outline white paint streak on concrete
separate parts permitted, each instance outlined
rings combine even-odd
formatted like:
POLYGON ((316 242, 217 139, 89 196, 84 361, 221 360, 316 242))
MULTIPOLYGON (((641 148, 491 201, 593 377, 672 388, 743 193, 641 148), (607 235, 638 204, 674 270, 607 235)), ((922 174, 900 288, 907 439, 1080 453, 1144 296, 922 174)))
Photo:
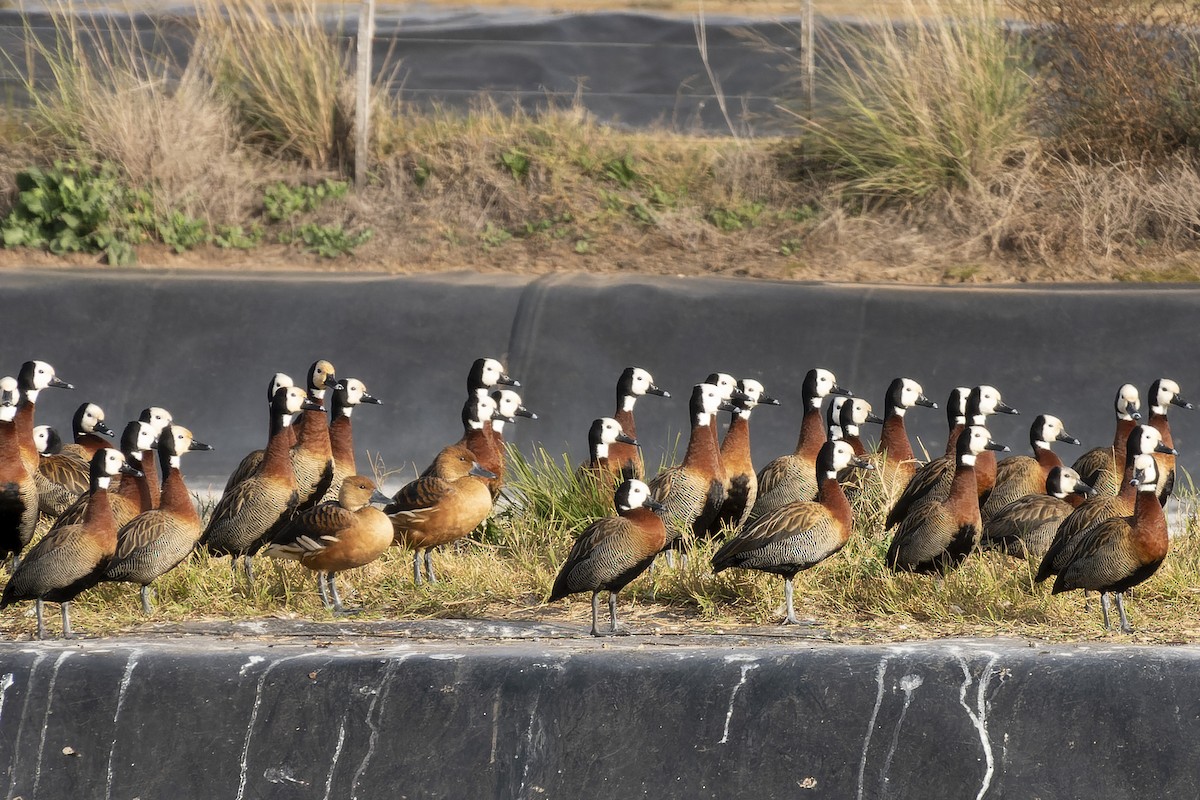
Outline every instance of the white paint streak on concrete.
POLYGON ((994 755, 987 727, 987 706, 986 691, 993 673, 993 668, 999 657, 995 652, 987 652, 991 657, 980 675, 975 700, 976 706, 973 710, 967 703, 967 691, 974 680, 967 658, 961 656, 957 657, 964 674, 964 681, 959 690, 959 701, 978 732, 984 752, 986 769, 976 800, 981 800, 988 791, 995 770, 994 755))
POLYGON ((256 688, 255 697, 250 716, 243 745, 239 776, 239 787, 235 800, 243 800, 245 793, 248 776, 248 756, 254 728, 261 704, 263 691, 268 676, 275 667, 285 662, 301 657, 306 654, 296 654, 269 663, 261 674, 256 688))
POLYGON ((858 776, 857 799, 862 800, 864 788, 864 780, 866 764, 878 714, 881 707, 884 693, 884 680, 890 656, 884 656, 876 669, 877 694, 875 703, 869 719, 866 735, 863 745, 858 776))
POLYGON ((113 731, 107 765, 105 800, 111 800, 112 785, 114 776, 114 758, 117 741, 117 728, 120 714, 127 690, 131 682, 133 671, 137 664, 141 651, 135 648, 129 654, 124 672, 118 690, 117 701, 113 719, 113 731))
POLYGON ((412 653, 407 653, 397 659, 389 660, 384 668, 379 685, 372 693, 372 698, 369 702, 365 721, 371 732, 369 737, 367 751, 355 772, 351 786, 351 800, 358 800, 357 789, 360 780, 371 760, 375 751, 379 732, 379 722, 383 716, 386 699, 391 687, 390 679, 397 669, 412 653), (379 710, 377 715, 375 711, 377 705, 379 710))
POLYGON ((54 691, 60 666, 74 651, 64 649, 54 663, 46 694, 46 702, 35 765, 35 771, 33 787, 31 794, 36 797, 38 787, 40 783, 41 767, 48 729, 48 723, 54 696, 54 691))
POLYGON ((2 676, 0 676, 0 719, 2 719, 3 710, 5 698, 7 691, 14 683, 14 673, 6 673, 2 676))
POLYGON ((492 720, 491 743, 489 765, 495 764, 498 737, 499 715, 501 696, 501 690, 498 686, 495 696, 492 708, 492 720))
POLYGON ((264 656, 252 655, 244 665, 239 670, 239 676, 245 676, 248 670, 258 663, 265 661, 264 656))
POLYGON ((890 770, 898 743, 900 732, 908 709, 911 703, 913 694, 923 683, 923 679, 920 675, 908 674, 901 678, 899 686, 905 695, 903 706, 895 727, 883 769, 882 779, 885 786, 889 779, 890 770))
POLYGON ((24 722, 28 715, 29 702, 34 692, 32 691, 35 672, 40 663, 45 659, 47 653, 31 650, 24 650, 23 652, 37 653, 30 668, 27 686, 21 714, 15 739, 13 753, 9 767, 10 783, 7 796, 10 800, 14 796, 17 778, 16 769, 19 763, 19 752, 24 722))
POLYGON ((346 716, 343 716, 340 724, 337 742, 327 778, 325 789, 324 800, 330 800, 333 781, 338 761, 344 744, 346 723, 346 716))
POLYGON ((438 653, 436 654, 430 654, 428 657, 432 660, 446 660, 455 661, 464 658, 463 654, 445 653, 438 653))
MULTIPOLYGON (((741 667, 741 672, 739 681, 734 687, 731 693, 730 700, 723 731, 723 735, 719 742, 721 744, 728 744, 729 731, 734 708, 734 703, 739 692, 746 682, 750 671, 759 667, 758 663, 744 663, 741 667)), ((729 661, 731 660, 728 656, 725 660, 729 661)))

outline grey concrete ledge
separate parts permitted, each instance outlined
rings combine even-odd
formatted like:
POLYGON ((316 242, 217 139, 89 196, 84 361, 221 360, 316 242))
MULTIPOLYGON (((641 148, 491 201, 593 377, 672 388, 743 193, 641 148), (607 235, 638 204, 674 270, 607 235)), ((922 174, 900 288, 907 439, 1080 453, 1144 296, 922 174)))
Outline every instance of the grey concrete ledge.
POLYGON ((0 651, 0 762, 9 797, 37 798, 608 797, 1061 798, 1196 797, 1200 790, 1195 754, 1200 740, 1200 648, 1069 646, 998 640, 953 640, 885 646, 846 646, 804 642, 657 646, 638 637, 609 642, 548 640, 387 642, 336 638, 327 647, 249 640, 129 638, 7 647, 0 651))

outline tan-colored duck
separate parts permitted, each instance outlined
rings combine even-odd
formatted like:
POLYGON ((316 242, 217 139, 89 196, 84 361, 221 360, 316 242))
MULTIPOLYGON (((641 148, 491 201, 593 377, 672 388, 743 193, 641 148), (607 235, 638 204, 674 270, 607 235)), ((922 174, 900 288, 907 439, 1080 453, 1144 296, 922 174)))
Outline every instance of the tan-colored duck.
POLYGON ((986 428, 977 425, 970 427, 959 436, 954 471, 949 492, 943 497, 928 496, 913 505, 901 523, 889 547, 885 563, 895 571, 941 574, 958 567, 977 546, 982 528, 976 480, 976 464, 980 455, 989 451, 1007 451, 1008 447, 994 442, 986 428))
POLYGON ((1138 491, 1131 515, 1111 518, 1090 529, 1079 538, 1058 575, 1052 589, 1052 594, 1078 589, 1101 592, 1101 604, 1105 628, 1110 629, 1108 594, 1116 593, 1121 630, 1127 633, 1133 632, 1124 608, 1122 593, 1146 580, 1156 572, 1167 556, 1169 545, 1167 520, 1157 495, 1158 483, 1157 466, 1153 455, 1146 454, 1135 457, 1133 481, 1138 491))
POLYGON ((324 606, 338 614, 351 613, 357 609, 344 608, 335 583, 337 573, 369 564, 385 552, 393 540, 393 526, 388 517, 370 503, 388 503, 390 499, 380 493, 371 479, 360 475, 350 475, 341 481, 338 501, 323 503, 295 515, 274 537, 264 549, 264 554, 274 558, 294 560, 317 573, 318 589, 324 606))
POLYGON ((1006 505, 984 522, 981 540, 982 549, 1000 551, 1016 558, 1031 560, 1042 557, 1050 545, 1060 525, 1094 490, 1081 480, 1077 472, 1065 465, 1051 468, 1046 481, 1044 494, 1027 494, 1006 505))
POLYGON ((199 541, 214 556, 231 555, 231 569, 236 570, 237 558, 242 557, 249 583, 253 584, 252 557, 271 536, 274 527, 297 510, 300 502, 289 444, 293 438, 288 428, 294 415, 302 411, 314 411, 320 407, 308 398, 306 392, 297 386, 280 388, 273 399, 272 408, 280 422, 278 432, 272 438, 259 466, 253 474, 223 494, 216 506, 199 541))
MULTIPOLYGON (((654 395, 669 398, 670 394, 656 385, 651 374, 642 368, 630 366, 624 370, 618 380, 616 387, 616 408, 613 417, 629 437, 636 439, 637 435, 634 408, 638 398, 647 395, 654 395)), ((609 448, 609 459, 619 467, 622 481, 632 478, 644 479, 645 475, 643 459, 639 448, 627 443, 616 442, 609 448)))
POLYGON ((1127 383, 1119 388, 1115 400, 1116 428, 1112 447, 1093 448, 1075 460, 1071 467, 1102 496, 1115 496, 1122 487, 1122 476, 1126 467, 1126 443, 1141 417, 1140 412, 1140 397, 1136 387, 1127 383))
MULTIPOLYGON (((933 460, 919 468, 904 491, 892 507, 885 521, 885 530, 900 524, 913 508, 925 499, 941 500, 947 497, 956 472, 957 455, 951 458, 943 456, 933 460)), ((981 385, 971 389, 967 402, 967 418, 974 426, 983 427, 991 414, 997 413, 1018 414, 1017 410, 1004 403, 999 392, 993 386, 981 385)), ((971 461, 978 496, 982 497, 994 486, 997 464, 994 452, 986 449, 971 461)))
POLYGON ((140 514, 119 530, 116 551, 105 567, 103 581, 139 583, 143 614, 149 615, 152 611, 149 596, 149 587, 152 582, 178 565, 195 549, 201 533, 201 522, 199 514, 181 473, 182 454, 192 451, 213 451, 211 446, 195 440, 191 431, 181 426, 170 424, 159 435, 158 453, 163 473, 160 502, 157 508, 140 514))
POLYGON ((18 385, 16 379, 5 377, 0 380, 0 559, 6 560, 12 556, 12 569, 16 568, 21 553, 32 540, 39 519, 37 490, 32 471, 27 469, 20 455, 19 433, 15 420, 18 410, 18 385))
MULTIPOLYGON (((492 498, 486 482, 495 476, 479 464, 471 450, 463 445, 453 445, 440 451, 428 477, 421 477, 401 488, 383 510, 390 517, 394 533, 394 543, 413 551, 414 583, 422 584, 421 558, 423 553, 427 576, 430 583, 437 583, 432 566, 431 550, 465 537, 487 518, 492 508, 492 498)), ((486 397, 475 397, 475 403, 495 403, 486 397)))
POLYGON ((643 481, 628 478, 615 490, 614 501, 618 515, 595 520, 578 536, 559 572, 547 602, 553 602, 572 594, 590 591, 592 595, 592 636, 602 635, 598 628, 599 592, 608 591, 610 622, 606 635, 624 633, 617 619, 617 595, 626 586, 649 567, 666 543, 666 528, 657 513, 662 507, 650 498, 650 489, 643 481))
POLYGON ((985 523, 1009 503, 1027 495, 1041 495, 1045 492, 1046 482, 1052 469, 1063 466, 1063 462, 1051 448, 1051 443, 1057 441, 1079 446, 1079 440, 1067 433, 1060 418, 1051 415, 1043 414, 1036 417, 1030 429, 1030 444, 1035 456, 1015 456, 1007 458, 997 464, 996 476, 992 489, 981 498, 981 512, 985 523))
MULTIPOLYGON (((498 474, 488 466, 500 468, 498 465, 503 463, 504 455, 496 446, 496 441, 494 437, 491 422, 500 417, 496 402, 489 394, 471 394, 464 404, 461 415, 464 433, 460 440, 447 448, 443 448, 443 452, 450 447, 467 447, 484 470, 493 475, 498 474)), ((437 457, 418 477, 440 477, 446 479, 453 479, 448 475, 438 473, 439 464, 455 463, 451 460, 441 461, 437 457)), ((513 422, 513 418, 508 418, 504 421, 513 422)))
POLYGON ((86 513, 80 523, 56 528, 47 533, 29 552, 12 575, 0 600, 0 609, 21 601, 36 600, 37 639, 45 639, 43 601, 61 603, 63 638, 72 638, 69 603, 82 592, 98 583, 117 546, 117 526, 112 513, 108 489, 111 478, 121 473, 136 475, 139 471, 127 464, 123 455, 115 449, 105 448, 96 452, 89 464, 89 487, 86 513))
MULTIPOLYGON (((1167 416, 1168 409, 1171 405, 1190 410, 1194 408, 1193 404, 1183 399, 1179 386, 1175 381, 1167 378, 1159 378, 1153 382, 1148 391, 1148 399, 1151 404, 1151 413, 1147 424, 1158 430, 1166 447, 1173 448, 1173 438, 1167 416)), ((1165 505, 1172 492, 1175 481, 1175 455, 1157 452, 1154 456, 1157 466, 1157 474, 1158 478, 1157 495, 1161 504, 1165 505)))
POLYGON ((649 483, 652 499, 664 507, 663 516, 667 531, 667 546, 672 550, 688 550, 693 539, 705 535, 724 499, 724 485, 718 474, 719 452, 710 428, 716 424, 715 415, 720 410, 728 410, 733 407, 722 400, 719 390, 711 384, 703 383, 694 386, 689 403, 689 411, 691 422, 688 446, 681 463, 662 471, 649 483))
POLYGON ((727 476, 727 495, 718 515, 717 526, 726 530, 738 531, 749 516, 758 495, 758 480, 752 459, 749 422, 752 411, 760 405, 778 406, 781 402, 765 393, 765 389, 759 381, 752 379, 741 379, 737 385, 740 395, 730 401, 733 407, 730 424, 720 448, 721 460, 727 476))
POLYGON ((718 574, 729 568, 753 569, 779 575, 785 579, 786 616, 783 624, 799 624, 794 608, 793 583, 795 575, 820 563, 842 549, 853 531, 852 509, 838 481, 838 473, 851 467, 869 469, 874 468, 868 461, 854 454, 852 446, 846 441, 826 441, 818 455, 817 468, 820 480, 816 501, 795 503, 780 507, 748 524, 740 533, 725 543, 712 559, 713 572, 718 574))
POLYGON ((339 499, 342 482, 348 477, 357 474, 352 425, 352 415, 355 408, 363 404, 381 404, 380 400, 368 393, 365 384, 357 378, 346 378, 341 380, 332 393, 329 430, 334 469, 332 482, 323 502, 335 502, 339 499))
POLYGON ((817 492, 816 459, 827 437, 820 410, 823 399, 831 394, 853 396, 851 392, 839 386, 833 373, 818 367, 807 372, 802 389, 804 410, 800 433, 795 451, 772 461, 758 474, 758 495, 749 517, 751 521, 779 507, 793 503, 813 500, 817 492))
MULTIPOLYGON (((280 416, 273 411, 272 402, 279 389, 295 386, 293 379, 285 373, 277 372, 272 377, 268 385, 267 401, 269 410, 268 444, 276 434, 285 429, 289 437, 289 448, 295 445, 295 430, 292 419, 288 417, 288 424, 285 426, 280 416)), ((264 456, 265 448, 251 451, 242 459, 227 480, 223 493, 229 491, 235 486, 252 475, 258 468, 264 456)))

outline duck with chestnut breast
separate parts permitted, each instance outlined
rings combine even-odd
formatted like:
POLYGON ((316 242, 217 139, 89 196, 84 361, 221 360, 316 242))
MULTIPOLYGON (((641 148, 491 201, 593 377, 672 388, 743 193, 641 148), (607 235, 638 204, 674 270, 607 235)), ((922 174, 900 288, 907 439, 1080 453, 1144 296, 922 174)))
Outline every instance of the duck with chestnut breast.
POLYGON ((297 509, 299 498, 290 447, 292 436, 289 430, 293 416, 302 410, 313 411, 321 407, 310 400, 303 389, 294 386, 280 388, 273 399, 272 408, 279 421, 278 431, 269 443, 261 463, 254 473, 221 496, 199 541, 213 556, 231 555, 231 569, 236 571, 237 559, 242 557, 248 582, 253 585, 252 557, 270 537, 274 527, 297 509))
POLYGON ((507 374, 502 363, 496 359, 488 357, 475 359, 468 373, 467 380, 467 390, 468 396, 485 396, 490 394, 495 387, 502 385, 517 388, 521 386, 520 382, 507 374))
POLYGON ((334 465, 333 479, 323 502, 337 502, 340 497, 341 484, 347 477, 357 474, 351 417, 355 407, 363 404, 380 405, 381 401, 368 393, 364 383, 356 378, 346 378, 341 380, 333 392, 330 407, 329 433, 334 465))
POLYGON ((525 407, 519 394, 511 389, 496 389, 490 394, 497 406, 497 413, 492 419, 489 432, 493 447, 498 456, 496 463, 498 469, 487 468, 497 476, 493 479, 489 479, 488 486, 494 500, 498 497, 503 487, 506 474, 507 449, 503 433, 504 425, 520 416, 533 420, 538 419, 538 415, 525 407))
MULTIPOLYGON (((423 581, 421 565, 423 555, 428 581, 432 584, 437 582, 432 563, 432 550, 466 537, 488 517, 492 508, 492 498, 486 482, 495 476, 477 462, 471 450, 463 445, 451 445, 439 453, 428 477, 421 477, 401 488, 383 510, 391 520, 394 544, 413 550, 414 583, 420 585, 423 581)), ((476 403, 494 402, 486 396, 473 398, 476 403)))
POLYGON ((943 497, 928 496, 913 505, 901 523, 888 550, 885 563, 894 570, 939 575, 958 567, 977 546, 982 528, 976 480, 976 465, 980 454, 991 451, 1007 451, 1008 447, 993 441, 987 429, 978 425, 970 427, 959 436, 954 471, 949 492, 943 497))
POLYGON ((163 474, 160 502, 157 508, 140 514, 119 530, 116 552, 105 567, 103 581, 138 583, 143 613, 149 615, 152 611, 149 596, 149 588, 152 582, 181 563, 197 546, 201 533, 200 516, 185 483, 181 470, 182 454, 193 451, 212 451, 213 447, 196 440, 190 430, 172 423, 159 434, 158 452, 163 474))
POLYGON ((96 451, 112 446, 109 439, 115 435, 105 422, 105 411, 95 403, 84 403, 78 407, 72 418, 72 427, 74 442, 63 446, 59 453, 40 459, 38 471, 46 483, 39 483, 39 501, 41 513, 57 518, 86 493, 90 484, 90 461, 96 451))
POLYGON ((160 498, 160 469, 157 464, 157 444, 160 436, 167 426, 173 423, 173 417, 165 408, 153 406, 142 409, 137 421, 150 425, 154 432, 155 438, 155 446, 141 453, 140 469, 145 474, 143 479, 151 500, 150 508, 157 508, 160 498))
POLYGON ((899 377, 892 381, 885 395, 884 408, 884 417, 877 457, 872 461, 880 467, 877 472, 883 488, 887 509, 903 490, 916 472, 918 466, 905 425, 905 415, 910 408, 921 406, 936 409, 938 404, 924 395, 922 386, 911 378, 899 377))
POLYGON ((393 526, 387 516, 371 503, 388 503, 390 499, 380 493, 371 479, 360 475, 350 475, 341 480, 338 501, 325 502, 295 515, 274 537, 264 549, 264 554, 273 558, 295 560, 316 573, 319 593, 324 606, 337 614, 353 613, 359 610, 343 607, 335 582, 337 573, 369 564, 385 552, 393 540, 393 526))
MULTIPOLYGON (((475 460, 490 474, 495 475, 489 464, 498 468, 497 463, 503 461, 503 454, 496 449, 491 422, 501 417, 496 402, 489 394, 472 394, 464 403, 461 415, 464 433, 461 439, 443 450, 453 447, 465 447, 472 452, 475 460)), ((437 477, 452 479, 449 475, 443 475, 438 472, 440 464, 453 464, 453 460, 440 461, 436 456, 432 463, 422 471, 418 477, 437 477)), ((514 422, 514 418, 506 418, 505 422, 514 422)))
POLYGON ((735 531, 741 529, 756 501, 758 490, 758 480, 752 459, 749 423, 751 412, 760 405, 777 406, 781 403, 772 396, 767 395, 762 384, 755 379, 740 379, 737 384, 742 396, 732 400, 731 422, 720 447, 721 460, 728 478, 726 499, 722 505, 716 523, 718 527, 735 531))
POLYGON ((70 621, 69 603, 81 593, 99 582, 108 563, 114 554, 118 543, 118 528, 112 513, 108 489, 111 478, 122 473, 136 476, 140 472, 126 463, 123 455, 115 449, 105 448, 96 452, 89 464, 89 483, 87 509, 80 523, 56 528, 47 533, 28 553, 11 577, 0 600, 0 609, 21 601, 36 600, 37 638, 45 639, 43 603, 47 600, 61 604, 63 639, 73 638, 70 621))
POLYGON ((793 583, 795 575, 820 563, 842 549, 849 539, 853 528, 851 507, 838 481, 839 472, 851 468, 873 469, 873 465, 854 453, 851 445, 844 441, 826 441, 818 456, 817 468, 820 480, 816 501, 796 503, 781 507, 757 519, 724 544, 712 559, 713 572, 718 574, 728 568, 752 569, 780 575, 785 579, 786 616, 784 624, 799 624, 794 608, 793 583))
POLYGON ((1153 455, 1144 454, 1135 457, 1133 481, 1137 496, 1131 515, 1111 518, 1090 529, 1081 536, 1058 575, 1052 589, 1052 595, 1075 589, 1100 591, 1105 630, 1110 629, 1108 595, 1115 593, 1122 632, 1133 633, 1124 608, 1123 593, 1151 577, 1165 560, 1169 547, 1167 520, 1157 495, 1158 485, 1157 465, 1153 455))
POLYGON ((13 422, 16 427, 16 446, 0 452, 0 460, 19 457, 23 462, 26 470, 37 480, 40 457, 33 438, 35 406, 41 391, 47 388, 58 388, 73 389, 73 386, 57 377, 54 367, 43 361, 26 361, 17 375, 17 409, 13 422))
POLYGON ((308 395, 311 402, 317 408, 307 408, 300 412, 295 431, 296 442, 292 449, 291 455, 298 499, 297 509, 301 510, 318 504, 325 495, 333 481, 334 466, 328 416, 325 410, 326 394, 334 390, 338 384, 333 365, 325 360, 318 360, 312 364, 308 372, 308 395))
MULTIPOLYGON (((144 454, 153 451, 157 444, 158 435, 152 425, 136 420, 126 425, 121 438, 121 451, 127 463, 141 474, 136 476, 123 472, 109 488, 111 510, 119 529, 139 514, 157 507, 157 498, 152 495, 150 485, 146 478, 146 470, 154 466, 144 464, 144 454)), ((59 515, 51 529, 81 523, 88 508, 90 493, 86 493, 59 515)))
MULTIPOLYGON (((655 385, 652 375, 644 369, 631 366, 624 370, 618 380, 616 387, 616 409, 612 418, 616 420, 625 434, 634 439, 637 435, 634 414, 634 407, 639 398, 646 395, 655 395, 667 398, 671 397, 670 393, 655 385)), ((631 478, 644 479, 645 475, 642 454, 637 446, 618 441, 609 446, 609 460, 620 469, 621 480, 627 480, 631 478)))
POLYGON ((715 415, 720 410, 728 410, 733 407, 721 400, 719 389, 711 384, 701 383, 694 386, 689 403, 691 423, 688 446, 682 462, 659 473, 649 484, 652 499, 664 507, 663 514, 666 526, 668 554, 673 550, 686 550, 694 538, 701 536, 707 531, 724 499, 724 486, 718 474, 719 452, 710 429, 715 424, 715 415))
POLYGON ((1122 476, 1126 467, 1126 442, 1141 418, 1140 409, 1140 397, 1136 387, 1127 383, 1119 387, 1115 401, 1116 429, 1112 447, 1100 447, 1091 449, 1076 459, 1071 467, 1102 496, 1115 496, 1122 489, 1122 476))
POLYGON ((946 406, 948 429, 947 443, 944 455, 952 459, 956 456, 957 449, 957 438, 970 423, 967 410, 967 405, 971 392, 971 388, 959 386, 951 390, 946 406))
POLYGON ((1051 448, 1051 443, 1056 441, 1079 446, 1079 440, 1067 433, 1061 420, 1053 415, 1037 415, 1031 426, 1029 437, 1034 456, 1015 456, 1007 458, 997 464, 996 475, 992 489, 981 498, 981 511, 985 523, 1000 510, 1012 502, 1027 495, 1041 495, 1045 490, 1047 479, 1052 468, 1063 466, 1063 462, 1051 448))
POLYGON ((105 412, 101 407, 93 403, 84 403, 76 411, 72 419, 72 433, 74 440, 72 444, 64 446, 63 452, 72 453, 90 462, 92 456, 100 449, 113 446, 110 440, 115 436, 114 431, 107 426, 105 412))
MULTIPOLYGON (((1159 378, 1149 387, 1148 398, 1151 403, 1151 412, 1148 424, 1158 430, 1166 447, 1173 448, 1173 439, 1167 416, 1168 409, 1171 405, 1190 410, 1194 409, 1194 405, 1181 397, 1179 385, 1173 380, 1166 378, 1159 378)), ((1165 505, 1173 490, 1175 479, 1175 456, 1164 453, 1157 453, 1153 455, 1157 465, 1157 495, 1161 504, 1165 505)))
POLYGON ((827 438, 820 411, 823 399, 830 394, 852 396, 851 392, 839 386, 833 373, 816 367, 807 373, 802 387, 803 415, 797 446, 793 453, 782 456, 769 463, 758 475, 758 494, 749 516, 750 522, 777 508, 792 503, 812 500, 817 492, 816 458, 827 438))
MULTIPOLYGON (((902 522, 912 508, 925 499, 943 500, 948 496, 955 474, 957 462, 957 451, 954 457, 943 456, 933 460, 918 469, 904 491, 889 511, 883 528, 889 529, 902 522)), ((986 423, 987 417, 994 413, 1018 414, 1017 410, 1004 403, 999 393, 993 386, 982 385, 973 388, 968 396, 967 405, 967 417, 974 426, 983 427, 986 423)), ((976 480, 977 497, 981 497, 992 488, 995 478, 997 461, 992 450, 985 450, 972 459, 972 471, 976 480)))
MULTIPOLYGON (((294 380, 285 373, 277 372, 272 377, 269 383, 267 397, 269 412, 268 443, 285 427, 281 418, 273 409, 273 401, 276 394, 280 389, 294 386, 294 380)), ((261 463, 265 452, 264 448, 254 450, 245 455, 227 480, 223 493, 229 491, 244 480, 253 475, 261 463)), ((295 445, 295 429, 289 417, 286 430, 290 439, 289 448, 295 445)))
POLYGON ((625 470, 610 458, 611 447, 618 442, 637 447, 637 440, 625 433, 621 425, 615 418, 603 417, 593 421, 588 432, 589 460, 580 466, 577 472, 577 479, 584 485, 594 484, 605 491, 613 490, 626 479, 621 478, 625 470))
POLYGON ((37 490, 33 475, 20 456, 18 429, 14 420, 18 411, 18 392, 17 381, 10 377, 0 378, 0 559, 12 558, 10 572, 16 569, 21 553, 33 538, 39 518, 37 490))
POLYGON ((1109 518, 1127 516, 1132 513, 1136 502, 1137 490, 1133 482, 1136 458, 1142 455, 1150 456, 1155 453, 1176 454, 1175 450, 1165 445, 1158 430, 1148 425, 1137 425, 1129 434, 1124 449, 1126 456, 1121 492, 1117 496, 1099 495, 1091 498, 1080 505, 1060 524, 1050 545, 1042 559, 1035 577, 1035 582, 1041 582, 1053 575, 1058 575, 1072 556, 1072 552, 1078 541, 1087 531, 1109 518))
POLYGON ((984 521, 981 540, 981 549, 1000 551, 1013 557, 1030 560, 1042 557, 1050 545, 1061 523, 1095 491, 1085 483, 1072 468, 1057 465, 1051 469, 1047 477, 1044 494, 1027 494, 1006 505, 984 521))
MULTIPOLYGON (((721 442, 716 419, 708 429, 718 454, 716 475, 722 484, 722 493, 724 498, 717 507, 705 509, 703 515, 712 519, 704 534, 709 537, 721 535, 720 512, 731 488, 730 477, 721 454, 721 442)), ((726 405, 732 414, 734 407, 733 402, 746 398, 740 387, 737 380, 727 373, 711 373, 703 382, 717 387, 722 403, 726 405)))
POLYGON ((651 499, 649 486, 638 479, 627 479, 615 490, 614 501, 618 515, 595 520, 579 535, 558 574, 547 602, 553 602, 575 593, 591 591, 592 620, 591 635, 596 636, 627 633, 618 623, 616 607, 618 593, 648 568, 666 543, 666 527, 657 512, 663 507, 651 499), (598 630, 599 595, 602 590, 608 592, 610 622, 608 630, 603 634, 598 630))

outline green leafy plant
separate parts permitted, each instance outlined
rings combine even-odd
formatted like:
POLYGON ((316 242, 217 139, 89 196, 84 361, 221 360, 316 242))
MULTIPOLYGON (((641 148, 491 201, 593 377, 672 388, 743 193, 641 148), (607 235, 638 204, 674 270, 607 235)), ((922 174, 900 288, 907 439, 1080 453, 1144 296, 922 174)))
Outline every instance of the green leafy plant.
POLYGON ((298 245, 305 251, 327 258, 332 258, 352 254, 354 249, 368 241, 374 233, 369 229, 352 234, 345 231, 341 225, 321 225, 314 223, 305 223, 292 230, 281 234, 279 238, 280 243, 298 245))
POLYGON ((282 221, 290 219, 300 214, 314 211, 328 201, 343 198, 348 194, 349 186, 348 182, 326 179, 312 186, 290 186, 283 182, 278 182, 265 189, 263 203, 266 216, 273 221, 282 221))
POLYGON ((640 180, 641 176, 635 167, 633 158, 629 153, 619 157, 605 162, 602 167, 602 173, 604 177, 624 188, 629 188, 640 180))
POLYGON ((505 229, 488 222, 480 236, 480 240, 486 249, 492 249, 500 246, 510 241, 513 237, 512 233, 505 229))
POLYGON ((222 248, 248 250, 260 244, 265 236, 261 226, 255 224, 246 229, 239 225, 231 225, 219 226, 212 236, 212 242, 222 248))
POLYGON ((162 242, 172 247, 176 253, 181 253, 205 243, 210 239, 204 222, 190 217, 178 210, 173 210, 156 222, 156 231, 162 242))
POLYGON ((706 218, 713 226, 724 232, 731 232, 754 226, 766 207, 760 203, 746 203, 733 208, 717 207, 709 211, 706 218))
POLYGON ((529 155, 519 150, 513 149, 509 149, 500 154, 499 159, 500 165, 508 171, 515 180, 524 180, 528 175, 531 165, 531 161, 529 155))

